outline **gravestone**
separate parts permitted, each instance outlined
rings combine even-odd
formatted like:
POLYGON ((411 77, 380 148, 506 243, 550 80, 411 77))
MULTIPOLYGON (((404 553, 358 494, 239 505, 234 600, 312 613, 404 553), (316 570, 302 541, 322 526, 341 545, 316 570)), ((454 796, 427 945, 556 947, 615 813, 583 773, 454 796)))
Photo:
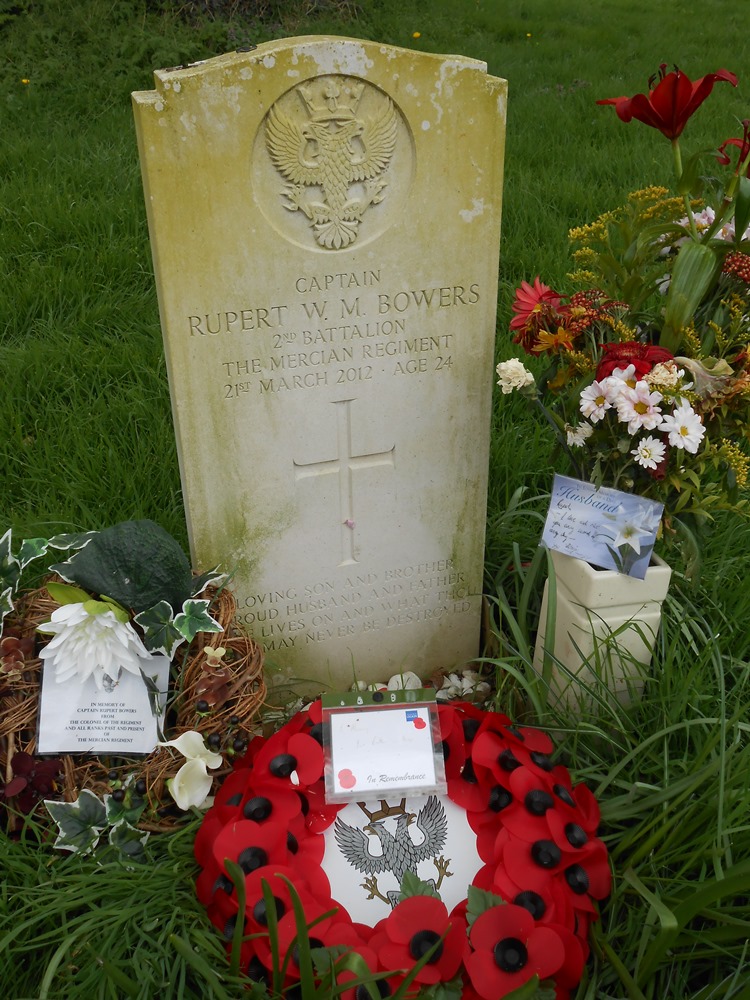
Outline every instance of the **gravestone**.
POLYGON ((465 663, 478 654, 507 84, 487 75, 485 64, 464 57, 430 55, 353 39, 306 37, 284 40, 155 74, 155 91, 133 94, 135 115, 193 565, 202 569, 218 564, 232 573, 240 620, 265 647, 267 664, 319 691, 412 669, 422 676, 465 663))

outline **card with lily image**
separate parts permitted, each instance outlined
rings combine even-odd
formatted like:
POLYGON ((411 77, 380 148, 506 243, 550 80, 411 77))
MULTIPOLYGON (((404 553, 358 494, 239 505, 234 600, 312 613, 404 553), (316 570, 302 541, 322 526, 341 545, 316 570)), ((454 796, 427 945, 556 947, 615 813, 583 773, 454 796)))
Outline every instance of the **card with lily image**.
POLYGON ((613 570, 643 580, 650 563, 657 532, 663 511, 663 504, 649 500, 641 496, 605 487, 597 488, 594 484, 555 474, 550 504, 541 541, 549 548, 586 561, 601 568, 613 570))

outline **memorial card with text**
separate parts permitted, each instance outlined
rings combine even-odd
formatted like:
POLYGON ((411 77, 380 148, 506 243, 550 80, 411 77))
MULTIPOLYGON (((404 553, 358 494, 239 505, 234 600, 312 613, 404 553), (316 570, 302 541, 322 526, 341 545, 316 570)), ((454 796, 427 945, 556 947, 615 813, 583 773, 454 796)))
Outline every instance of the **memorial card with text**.
POLYGON ((435 670, 465 663, 478 654, 501 208, 506 82, 487 75, 485 63, 459 56, 436 56, 353 39, 307 37, 276 41, 178 69, 156 71, 154 92, 135 93, 133 99, 193 564, 232 572, 239 616, 286 678, 306 679, 316 691, 382 678, 406 668, 426 677, 435 670))

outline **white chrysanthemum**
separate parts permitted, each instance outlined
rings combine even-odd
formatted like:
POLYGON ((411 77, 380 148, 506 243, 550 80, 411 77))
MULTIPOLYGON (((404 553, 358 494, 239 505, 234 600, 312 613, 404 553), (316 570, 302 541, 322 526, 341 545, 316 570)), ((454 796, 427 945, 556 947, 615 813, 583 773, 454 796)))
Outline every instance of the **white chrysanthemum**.
POLYGON ((601 382, 595 380, 581 392, 579 406, 582 415, 595 423, 603 419, 607 410, 613 406, 613 397, 611 388, 606 383, 606 379, 601 382))
POLYGON ((122 668, 140 677, 144 659, 150 660, 150 655, 130 623, 119 621, 113 610, 101 610, 102 602, 91 602, 99 613, 89 613, 83 603, 66 604, 56 609, 51 616, 51 620, 39 626, 39 631, 54 634, 53 638, 41 652, 40 657, 54 670, 57 684, 78 676, 82 684, 92 675, 99 690, 103 690, 105 676, 116 682, 122 668))
POLYGON ((499 378, 498 384, 504 394, 508 394, 515 390, 534 383, 535 381, 533 374, 517 359, 511 359, 497 365, 496 371, 499 378))
POLYGON ((663 417, 659 429, 668 433, 669 443, 692 454, 696 453, 705 434, 705 429, 698 415, 686 400, 682 400, 672 413, 663 417))
MULTIPOLYGON (((684 369, 679 368, 674 361, 659 362, 644 376, 644 380, 651 386, 657 386, 665 388, 676 388, 684 377, 685 373, 684 369)), ((684 385, 683 389, 690 388, 690 385, 684 385)))
POLYGON ((463 701, 478 702, 485 700, 489 695, 491 691, 490 685, 474 670, 468 669, 460 673, 450 673, 444 678, 442 686, 436 696, 436 700, 444 702, 458 699, 463 701))
POLYGON ((638 464, 647 469, 656 469, 659 464, 663 461, 666 453, 666 446, 662 441, 652 436, 646 436, 639 441, 631 453, 635 458, 638 464))
POLYGON ((662 418, 661 410, 658 404, 662 401, 663 395, 657 391, 652 391, 647 382, 640 380, 633 389, 627 384, 620 393, 617 399, 617 411, 619 420, 628 424, 628 433, 633 434, 641 429, 652 430, 658 426, 662 418))
POLYGON ((567 443, 569 447, 582 447, 586 441, 593 433, 594 429, 591 424, 583 423, 577 426, 565 425, 567 443))

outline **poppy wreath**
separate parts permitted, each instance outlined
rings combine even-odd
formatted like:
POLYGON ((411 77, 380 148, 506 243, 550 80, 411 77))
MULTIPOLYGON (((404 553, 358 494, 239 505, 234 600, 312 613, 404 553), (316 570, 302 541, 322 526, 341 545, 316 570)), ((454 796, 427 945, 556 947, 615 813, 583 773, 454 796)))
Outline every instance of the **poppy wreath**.
MULTIPOLYGON (((507 716, 458 701, 438 706, 449 799, 465 810, 481 863, 464 899, 450 911, 436 894, 403 894, 389 914, 371 927, 355 921, 333 897, 324 867, 325 833, 343 806, 325 803, 321 701, 314 702, 270 737, 255 737, 222 785, 197 834, 194 851, 201 869, 196 892, 210 919, 229 943, 234 938, 237 921, 243 919, 242 967, 253 980, 271 983, 273 969, 285 964, 284 989, 292 996, 299 977, 296 921, 290 885, 302 903, 312 946, 357 951, 372 973, 388 974, 377 983, 381 997, 393 994, 422 957, 428 956, 409 987, 408 996, 417 997, 439 984, 467 999, 498 1000, 537 975, 555 989, 556 1000, 568 998, 579 982, 588 953, 588 927, 598 916, 596 902, 608 896, 611 877, 606 847, 597 836, 600 808, 586 785, 573 785, 568 770, 552 758, 553 742, 545 732, 513 725, 507 716), (244 873, 245 905, 241 916, 228 864, 244 873), (279 953, 272 954, 267 914, 272 899, 279 953)), ((364 994, 350 970, 344 967, 338 980, 344 1000, 358 1000, 364 994)))

